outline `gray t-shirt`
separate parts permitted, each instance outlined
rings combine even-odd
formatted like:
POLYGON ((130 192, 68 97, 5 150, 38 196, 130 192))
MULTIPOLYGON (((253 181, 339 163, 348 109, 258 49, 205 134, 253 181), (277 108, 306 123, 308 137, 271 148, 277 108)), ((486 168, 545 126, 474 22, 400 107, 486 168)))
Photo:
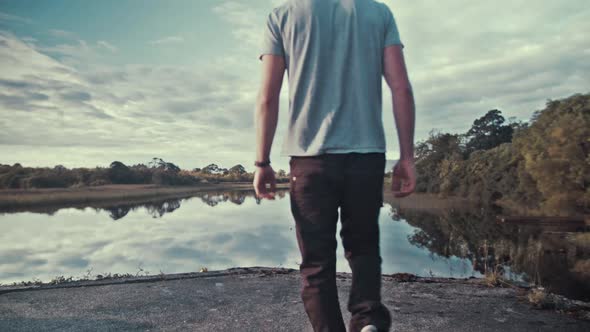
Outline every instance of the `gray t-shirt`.
POLYGON ((288 128, 281 152, 281 156, 311 156, 325 153, 374 152, 385 152, 385 138, 382 120, 382 81, 383 47, 401 43, 394 16, 387 5, 373 0, 290 0, 273 10, 268 16, 260 59, 265 53, 285 56, 289 86, 288 128))

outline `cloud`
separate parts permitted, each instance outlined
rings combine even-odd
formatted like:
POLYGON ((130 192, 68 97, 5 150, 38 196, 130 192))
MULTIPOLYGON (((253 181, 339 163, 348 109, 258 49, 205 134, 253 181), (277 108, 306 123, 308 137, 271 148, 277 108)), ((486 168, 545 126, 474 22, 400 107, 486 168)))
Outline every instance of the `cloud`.
POLYGON ((31 19, 18 16, 9 14, 8 13, 0 12, 0 22, 4 21, 9 22, 25 24, 29 24, 33 22, 31 19))
MULTIPOLYGON (((248 3, 233 1, 226 1, 213 8, 214 13, 218 14, 220 18, 230 24, 233 36, 247 47, 258 47, 261 45, 264 28, 265 19, 268 14, 265 10, 259 10, 255 7, 248 3)), ((270 11, 270 8, 266 10, 270 11)))
POLYGON ((101 165, 117 159, 132 163, 143 162, 156 155, 190 168, 213 160, 227 164, 234 163, 251 148, 252 133, 244 129, 251 129, 255 84, 235 73, 230 72, 220 63, 211 65, 207 68, 191 68, 176 66, 123 65, 119 66, 88 65, 88 59, 97 59, 88 42, 81 41, 67 47, 38 47, 22 42, 14 35, 0 35, 0 88, 0 113, 11 114, 2 121, 0 136, 2 155, 9 155, 25 164, 42 164, 43 156, 52 159, 61 154, 60 160, 47 163, 51 165, 58 163, 71 166, 88 164, 89 159, 101 165), (208 151, 212 146, 217 149, 208 155, 196 153, 185 159, 186 151, 208 151), (67 56, 60 61, 41 52, 52 52, 67 56), (75 153, 56 153, 66 149, 75 153), (80 46, 83 50, 76 50, 75 46, 80 46), (22 146, 30 147, 23 151, 22 146))
POLYGON ((58 263, 59 265, 67 268, 76 269, 80 269, 84 268, 88 266, 89 262, 88 260, 77 256, 71 256, 73 257, 69 257, 62 259, 60 259, 58 263))
POLYGON ((70 31, 63 30, 59 29, 49 29, 48 32, 48 34, 54 37, 68 39, 75 38, 76 36, 76 34, 70 31))
POLYGON ((46 54, 52 57, 57 61, 67 66, 76 67, 88 66, 92 67, 104 62, 105 57, 118 51, 117 47, 106 41, 102 40, 95 42, 90 42, 80 39, 71 39, 59 44, 48 46, 37 46, 37 43, 33 42, 25 43, 30 47, 43 54, 46 54))
POLYGON ((119 49, 115 46, 106 41, 101 40, 97 42, 97 45, 105 49, 106 49, 111 52, 117 52, 118 50, 119 49))
POLYGON ((77 102, 81 102, 90 101, 91 99, 91 94, 85 91, 69 91, 60 95, 63 100, 77 102))
POLYGON ((177 43, 181 43, 185 41, 183 37, 179 36, 169 36, 150 41, 149 44, 153 45, 172 44, 177 43))

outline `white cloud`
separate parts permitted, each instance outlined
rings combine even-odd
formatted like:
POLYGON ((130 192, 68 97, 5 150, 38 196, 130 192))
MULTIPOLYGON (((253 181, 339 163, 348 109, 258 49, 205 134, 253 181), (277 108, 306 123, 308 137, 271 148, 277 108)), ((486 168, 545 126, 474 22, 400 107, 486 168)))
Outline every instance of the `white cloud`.
POLYGON ((107 41, 101 40, 91 43, 81 39, 70 39, 62 43, 50 46, 37 46, 37 43, 33 42, 28 42, 28 45, 40 52, 56 58, 63 64, 75 67, 92 67, 103 62, 105 57, 117 52, 118 48, 107 41))
POLYGON ((266 10, 270 11, 270 9, 259 10, 249 3, 234 1, 226 1, 213 8, 213 11, 221 17, 225 21, 231 25, 233 36, 247 47, 259 47, 261 44, 264 28, 265 18, 268 13, 264 11, 266 10))
MULTIPOLYGON (((20 162, 27 165, 53 165, 59 163, 70 166, 106 164, 115 159, 130 163, 145 162, 155 155, 190 168, 213 161, 232 166, 251 148, 252 108, 254 97, 250 87, 255 85, 218 66, 200 69, 174 66, 153 66, 134 65, 115 67, 97 65, 76 67, 61 62, 20 41, 15 36, 0 35, 0 113, 11 116, 2 116, 0 136, 0 154, 7 157, 2 162, 20 162)), ((87 43, 79 42, 84 52, 76 51, 74 47, 61 46, 59 50, 74 59, 71 63, 82 63, 91 52, 87 43)))
POLYGON ((184 38, 180 36, 169 36, 150 41, 149 44, 155 45, 170 44, 176 43, 180 43, 184 42, 184 38))
POLYGON ((54 37, 68 39, 75 38, 76 36, 76 34, 70 31, 63 30, 59 29, 50 29, 49 31, 48 29, 48 34, 54 37))
POLYGON ((117 52, 118 50, 118 48, 110 43, 106 41, 102 40, 101 40, 97 42, 97 45, 111 52, 117 52))
POLYGON ((73 80, 69 73, 70 69, 50 57, 35 50, 29 44, 25 44, 12 34, 0 31, 0 60, 0 78, 12 80, 19 79, 23 77, 44 76, 48 76, 61 81, 73 80))
POLYGON ((33 22, 31 19, 18 16, 9 14, 8 13, 0 12, 0 21, 14 22, 19 23, 25 24, 29 24, 33 22))

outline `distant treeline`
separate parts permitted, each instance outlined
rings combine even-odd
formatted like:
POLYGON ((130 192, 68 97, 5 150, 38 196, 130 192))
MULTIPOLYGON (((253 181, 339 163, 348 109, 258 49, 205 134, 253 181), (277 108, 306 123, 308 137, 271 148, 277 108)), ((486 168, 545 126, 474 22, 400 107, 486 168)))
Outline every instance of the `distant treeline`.
POLYGON ((499 110, 492 110, 475 121, 467 133, 457 134, 431 132, 429 138, 416 144, 417 191, 475 198, 489 202, 495 202, 508 207, 520 207, 550 213, 559 213, 563 212, 590 213, 590 94, 578 94, 561 100, 548 101, 544 110, 535 111, 529 123, 506 121, 499 110))
MULTIPOLYGON (((240 182, 253 182, 253 173, 248 173, 242 165, 236 165, 228 169, 222 168, 215 164, 210 164, 202 168, 196 168, 192 170, 183 170, 173 163, 164 161, 160 158, 154 158, 147 165, 143 164, 128 166, 119 161, 112 162, 109 167, 81 168, 69 169, 60 165, 50 168, 38 168, 24 167, 19 164, 9 165, 0 165, 0 188, 6 189, 57 188, 96 186, 111 184, 146 184, 169 185, 193 185, 201 183, 240 182)), ((277 173, 277 182, 288 182, 287 173, 280 169, 277 173)))

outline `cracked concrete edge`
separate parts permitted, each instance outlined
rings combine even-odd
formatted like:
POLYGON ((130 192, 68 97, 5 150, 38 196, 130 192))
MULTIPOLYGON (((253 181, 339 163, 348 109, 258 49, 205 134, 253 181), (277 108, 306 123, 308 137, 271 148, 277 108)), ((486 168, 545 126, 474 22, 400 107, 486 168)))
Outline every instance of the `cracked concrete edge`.
POLYGON ((62 282, 54 284, 50 283, 43 283, 21 286, 23 285, 4 285, 0 286, 0 295, 12 292, 42 290, 64 288, 89 287, 98 286, 122 284, 155 282, 171 280, 206 278, 211 278, 232 275, 255 274, 281 274, 290 273, 296 271, 292 269, 274 268, 245 267, 243 268, 231 268, 226 270, 202 272, 194 272, 150 275, 146 276, 124 276, 107 277, 99 279, 82 279, 62 282))
MULTIPOLYGON (((120 276, 97 279, 81 279, 56 283, 42 283, 27 285, 0 285, 0 295, 8 293, 28 291, 34 291, 65 288, 88 287, 137 283, 144 283, 188 279, 211 278, 235 275, 261 275, 294 274, 300 272, 295 269, 263 267, 238 267, 224 270, 203 272, 194 272, 150 275, 146 276, 120 276)), ((485 286, 485 280, 478 278, 467 278, 463 279, 449 278, 419 277, 412 274, 402 273, 396 274, 383 274, 383 281, 404 282, 445 283, 467 283, 485 286)), ((337 279, 351 279, 351 273, 337 273, 337 279)), ((524 289, 527 287, 517 286, 517 288, 524 289)))

